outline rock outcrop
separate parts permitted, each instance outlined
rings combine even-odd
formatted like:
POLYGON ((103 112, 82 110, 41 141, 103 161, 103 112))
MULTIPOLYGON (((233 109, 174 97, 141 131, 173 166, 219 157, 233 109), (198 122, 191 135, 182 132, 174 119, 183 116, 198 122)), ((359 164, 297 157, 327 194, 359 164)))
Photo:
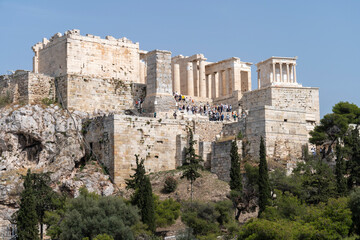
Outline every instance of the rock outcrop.
POLYGON ((18 209, 19 197, 22 190, 22 181, 21 176, 26 174, 27 169, 31 168, 32 172, 51 172, 52 187, 57 191, 65 191, 74 196, 78 196, 78 191, 81 186, 85 186, 91 191, 104 195, 111 195, 114 191, 114 187, 110 181, 108 176, 104 174, 100 166, 94 161, 80 168, 79 166, 84 162, 85 154, 85 145, 83 142, 81 134, 81 119, 88 117, 86 114, 75 111, 71 115, 57 105, 51 105, 47 107, 39 105, 28 105, 21 107, 17 105, 0 109, 0 233, 6 233, 11 215, 18 209))

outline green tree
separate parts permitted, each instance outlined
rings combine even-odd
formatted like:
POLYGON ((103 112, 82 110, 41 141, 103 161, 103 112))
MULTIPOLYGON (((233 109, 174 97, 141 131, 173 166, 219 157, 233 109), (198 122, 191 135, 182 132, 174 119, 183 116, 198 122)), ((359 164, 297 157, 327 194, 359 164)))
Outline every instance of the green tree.
POLYGON ((33 187, 36 205, 36 209, 38 218, 38 221, 40 225, 40 239, 43 239, 43 228, 44 222, 45 212, 50 210, 54 207, 53 205, 52 198, 53 198, 55 194, 51 187, 50 186, 50 173, 33 173, 32 175, 33 183, 33 187))
POLYGON ((191 201, 192 203, 193 195, 193 184, 196 179, 200 177, 201 177, 201 175, 198 171, 204 168, 199 163, 203 161, 200 156, 195 154, 194 144, 197 142, 193 139, 193 133, 191 128, 188 129, 189 135, 189 147, 185 149, 185 161, 182 167, 184 169, 181 178, 185 178, 185 176, 188 181, 190 181, 191 189, 191 201))
POLYGON ((134 169, 135 173, 129 177, 131 178, 126 180, 128 190, 130 188, 136 190, 132 196, 131 202, 139 208, 142 222, 146 224, 150 231, 154 232, 156 228, 155 221, 155 207, 153 198, 152 193, 152 189, 149 177, 145 175, 144 159, 139 160, 139 155, 135 155, 136 159, 136 168, 134 169))
POLYGON ((355 233, 359 235, 360 235, 360 188, 358 188, 354 190, 350 195, 349 207, 350 207, 353 224, 353 228, 355 233))
POLYGON ((340 196, 345 196, 345 195, 347 191, 347 182, 345 177, 346 171, 343 153, 343 149, 340 144, 339 141, 336 145, 336 164, 335 168, 336 184, 337 192, 339 195, 340 196))
POLYGON ((114 240, 114 238, 113 237, 108 235, 109 234, 100 234, 96 236, 93 240, 114 240))
POLYGON ((144 176, 143 180, 140 183, 140 185, 136 190, 133 196, 132 197, 132 204, 136 205, 140 210, 141 219, 143 223, 145 223, 150 231, 155 232, 156 228, 155 221, 155 207, 150 180, 148 176, 144 176))
POLYGON ((266 156, 266 151, 264 141, 262 137, 261 136, 260 145, 260 153, 259 174, 259 178, 258 182, 259 188, 259 217, 261 214, 269 204, 271 197, 271 191, 270 187, 268 170, 266 156))
POLYGON ((17 235, 19 240, 35 240, 39 239, 38 224, 38 219, 36 211, 36 201, 33 186, 31 170, 28 168, 27 174, 24 179, 24 189, 21 194, 20 207, 16 215, 17 235))
POLYGON ((139 155, 135 154, 136 162, 136 168, 131 169, 135 172, 133 175, 130 175, 130 179, 126 179, 126 188, 136 190, 140 185, 143 180, 144 180, 145 174, 144 159, 141 159, 139 162, 139 155))
POLYGON ((229 186, 230 184, 230 189, 233 190, 241 192, 242 190, 242 180, 240 168, 240 159, 239 157, 237 144, 235 139, 235 141, 232 141, 230 155, 231 160, 230 175, 230 181, 229 186))
POLYGON ((320 202, 326 202, 330 197, 334 197, 336 194, 336 180, 333 171, 329 165, 321 160, 313 160, 305 163, 299 163, 296 169, 294 169, 294 173, 300 178, 302 189, 302 199, 311 204, 317 204, 320 202))
POLYGON ((86 189, 82 189, 80 192, 80 196, 69 201, 64 218, 60 226, 61 230, 60 239, 67 240, 76 240, 86 238, 92 239, 98 235, 106 233, 116 239, 127 239, 131 240, 135 238, 132 231, 132 226, 136 225, 140 220, 136 208, 130 205, 127 205, 120 197, 110 196, 102 197, 93 193, 88 193, 86 189))
POLYGON ((349 160, 347 166, 349 176, 348 179, 348 188, 349 190, 353 188, 355 186, 359 186, 360 184, 360 140, 359 131, 357 127, 353 129, 352 129, 349 134, 345 139, 344 141, 348 151, 348 158, 349 160))
POLYGON ((347 119, 349 124, 350 123, 355 124, 359 124, 360 109, 357 105, 347 102, 340 102, 336 104, 335 104, 332 110, 335 114, 341 115, 347 119))

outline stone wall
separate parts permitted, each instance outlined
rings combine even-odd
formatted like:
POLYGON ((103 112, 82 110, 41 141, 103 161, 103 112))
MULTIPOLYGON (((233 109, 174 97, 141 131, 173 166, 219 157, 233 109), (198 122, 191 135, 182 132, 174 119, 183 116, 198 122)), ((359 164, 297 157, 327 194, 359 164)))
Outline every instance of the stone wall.
POLYGON ((55 94, 54 78, 41 74, 37 74, 27 71, 17 70, 14 74, 10 75, 6 75, 0 76, 0 94, 3 96, 8 96, 11 102, 17 103, 32 104, 41 102, 44 98, 54 99, 55 94))
POLYGON ((318 88, 292 87, 285 87, 273 86, 245 93, 241 101, 241 105, 248 113, 246 120, 246 137, 250 144, 250 154, 256 157, 258 156, 260 140, 261 135, 265 138, 266 149, 268 157, 276 159, 288 160, 292 158, 299 158, 302 154, 302 147, 308 143, 309 133, 320 120, 319 111, 319 93, 318 88))
POLYGON ((131 88, 131 83, 118 79, 107 79, 99 77, 97 78, 89 76, 67 75, 67 76, 56 77, 57 85, 64 101, 65 106, 71 109, 77 110, 89 113, 93 113, 95 111, 116 113, 128 109, 133 109, 134 107, 133 98, 131 88))
MULTIPOLYGON (((212 147, 211 168, 211 172, 216 174, 217 175, 219 179, 226 181, 230 181, 230 176, 231 160, 230 156, 231 146, 233 140, 220 140, 216 142, 213 142, 212 147)), ((241 149, 242 149, 241 145, 242 143, 241 141, 237 141, 238 151, 239 156, 243 155, 242 154, 241 149)))
POLYGON ((109 35, 104 39, 88 34, 82 37, 79 30, 70 30, 63 35, 59 33, 55 34, 50 40, 44 39, 43 42, 37 43, 33 48, 35 53, 34 62, 34 72, 37 72, 52 76, 60 76, 70 74, 92 76, 103 78, 111 78, 120 79, 124 81, 140 82, 140 65, 139 44, 131 42, 130 40, 125 38, 117 39, 109 35))
POLYGON ((110 115, 105 117, 95 119, 88 124, 90 124, 89 131, 86 132, 86 137, 91 144, 95 152, 104 159, 103 162, 108 169, 116 184, 121 187, 125 187, 125 181, 132 173, 132 168, 136 167, 134 154, 139 154, 140 158, 145 158, 145 167, 147 172, 152 172, 169 170, 173 169, 182 164, 183 156, 187 141, 187 124, 185 121, 169 120, 159 120, 154 118, 150 118, 119 115, 110 115))
POLYGON ((216 137, 216 135, 219 135, 224 125, 224 123, 220 121, 215 121, 201 120, 197 120, 199 121, 194 121, 194 134, 200 135, 199 136, 199 141, 202 142, 210 142, 215 141, 216 137))

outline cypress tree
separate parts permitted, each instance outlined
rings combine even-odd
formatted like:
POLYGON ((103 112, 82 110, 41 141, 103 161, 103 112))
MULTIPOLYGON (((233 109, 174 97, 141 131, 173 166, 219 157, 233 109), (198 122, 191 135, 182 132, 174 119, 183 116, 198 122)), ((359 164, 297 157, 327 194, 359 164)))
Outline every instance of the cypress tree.
POLYGON ((231 149, 230 154, 231 161, 230 176, 230 181, 229 186, 230 184, 230 189, 233 190, 240 192, 242 191, 242 181, 240 169, 240 159, 239 157, 237 144, 235 139, 235 141, 232 141, 231 149))
POLYGON ((347 191, 347 184, 344 174, 345 176, 345 166, 343 156, 343 150, 339 142, 338 142, 336 146, 336 168, 335 166, 336 183, 337 191, 340 196, 344 196, 347 191))
POLYGON ((155 208, 151 185, 150 180, 148 176, 145 176, 140 186, 136 191, 133 198, 133 204, 135 204, 140 209, 140 213, 141 217, 143 223, 147 224, 149 230, 153 232, 155 232, 156 228, 155 221, 155 208))
POLYGON ((194 144, 197 142, 193 139, 193 133, 191 128, 188 129, 189 135, 189 147, 185 149, 185 162, 182 167, 184 170, 182 175, 181 178, 185 178, 185 176, 188 181, 190 181, 191 189, 191 201, 192 203, 193 193, 193 183, 197 178, 201 177, 201 173, 197 172, 203 168, 199 163, 203 161, 200 156, 195 154, 194 144))
POLYGON ((44 222, 45 212, 51 210, 53 207, 52 199, 54 195, 54 193, 51 187, 50 186, 50 181, 51 181, 49 173, 40 173, 38 174, 34 173, 30 176, 32 176, 33 182, 33 188, 36 201, 36 210, 38 218, 38 221, 40 225, 40 239, 43 239, 43 226, 44 222))
POLYGON ((144 163, 144 159, 141 159, 139 162, 139 155, 135 154, 136 162, 136 168, 131 169, 136 172, 132 175, 130 175, 130 179, 127 179, 125 180, 127 185, 126 188, 128 189, 132 189, 136 190, 140 185, 140 184, 143 180, 145 176, 145 170, 144 163))
POLYGON ((128 190, 130 188, 135 190, 131 200, 132 204, 137 206, 139 208, 141 217, 143 223, 147 224, 149 230, 153 232, 156 230, 155 219, 155 208, 151 185, 149 177, 145 175, 144 159, 139 160, 139 155, 135 155, 136 159, 136 168, 132 170, 136 172, 130 176, 131 178, 126 180, 128 190))
POLYGON ((268 170, 266 158, 266 151, 264 141, 262 137, 261 136, 260 147, 260 153, 259 174, 259 178, 258 182, 259 188, 259 216, 264 211, 266 207, 269 203, 271 196, 271 192, 270 188, 268 170))
POLYGON ((36 205, 34 192, 33 188, 32 177, 30 169, 29 169, 24 179, 24 189, 21 194, 20 208, 17 213, 16 219, 17 231, 18 238, 16 239, 23 240, 39 240, 38 224, 38 219, 36 211, 36 205))

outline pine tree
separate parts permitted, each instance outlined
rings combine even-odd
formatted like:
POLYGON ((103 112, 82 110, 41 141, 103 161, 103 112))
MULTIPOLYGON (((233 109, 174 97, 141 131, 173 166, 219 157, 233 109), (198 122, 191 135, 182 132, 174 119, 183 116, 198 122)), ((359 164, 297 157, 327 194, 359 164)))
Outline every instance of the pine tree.
POLYGON ((262 137, 261 136, 260 147, 260 153, 259 174, 259 183, 258 181, 259 189, 259 216, 264 211, 266 207, 269 203, 271 196, 271 192, 270 188, 268 170, 266 158, 266 151, 264 141, 262 137))
POLYGON ((230 176, 230 181, 229 186, 230 184, 230 189, 233 190, 240 192, 242 191, 242 181, 240 167, 240 159, 239 157, 237 144, 235 139, 235 141, 232 141, 231 149, 230 154, 231 161, 230 176))
POLYGON ((193 138, 193 133, 190 127, 189 129, 188 129, 189 135, 189 147, 185 149, 185 162, 182 167, 184 170, 182 175, 181 178, 185 178, 185 176, 188 181, 190 181, 191 189, 191 201, 192 203, 193 195, 193 184, 196 179, 202 176, 201 175, 198 171, 204 168, 199 163, 203 161, 200 156, 196 155, 195 152, 194 145, 196 142, 193 138))
POLYGON ((337 191, 340 196, 344 196, 346 194, 347 190, 347 185, 345 177, 345 165, 343 157, 343 150, 339 142, 337 142, 336 149, 336 168, 335 166, 336 183, 337 191))
POLYGON ((39 240, 38 224, 38 219, 36 211, 36 205, 34 192, 33 188, 32 177, 30 169, 29 169, 24 179, 24 189, 21 194, 20 208, 17 213, 16 219, 17 231, 18 238, 16 239, 23 240, 39 240))

